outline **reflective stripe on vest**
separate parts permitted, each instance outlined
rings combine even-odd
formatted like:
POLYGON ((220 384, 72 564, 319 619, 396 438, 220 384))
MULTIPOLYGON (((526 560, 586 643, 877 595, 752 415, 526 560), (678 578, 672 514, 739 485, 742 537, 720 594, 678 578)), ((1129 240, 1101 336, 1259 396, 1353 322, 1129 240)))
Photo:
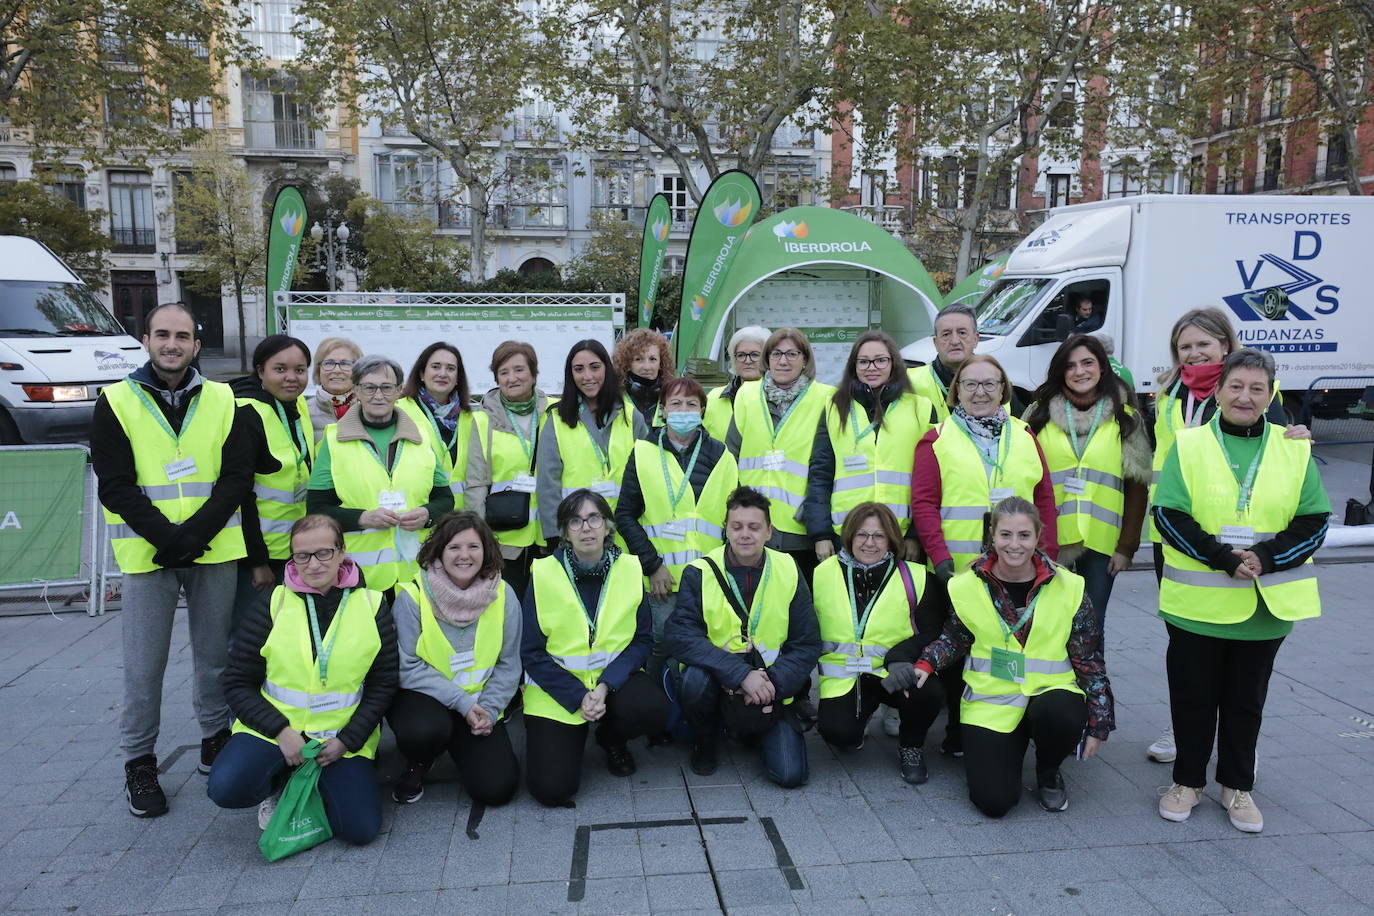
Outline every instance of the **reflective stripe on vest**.
POLYGON ((878 501, 889 507, 898 518, 900 530, 905 534, 909 528, 913 455, 916 445, 929 429, 931 406, 927 399, 915 393, 906 393, 886 407, 881 428, 870 429, 871 415, 863 405, 854 400, 850 405, 850 416, 843 422, 833 401, 827 404, 825 415, 827 430, 834 456, 833 484, 830 502, 832 525, 838 535, 850 510, 865 501, 878 501), (863 435, 856 442, 855 431, 863 435))
MULTIPOLYGON (((107 537, 112 541, 123 538, 134 539, 140 538, 129 525, 122 523, 106 524, 107 537)), ((224 529, 238 529, 241 525, 241 515, 240 511, 235 511, 224 524, 224 529)))
POLYGON ((554 432, 562 467, 561 497, 565 498, 578 489, 591 488, 594 482, 608 481, 613 485, 614 493, 605 497, 612 510, 617 506, 621 480, 635 442, 632 421, 634 411, 622 405, 614 410, 609 420, 609 434, 606 455, 609 461, 609 471, 603 464, 586 425, 586 411, 580 412, 578 424, 571 428, 564 423, 556 410, 551 408, 545 421, 545 433, 554 432))
POLYGON ((316 450, 313 425, 306 398, 302 395, 295 400, 307 461, 299 461, 296 446, 291 434, 283 424, 275 407, 255 398, 240 398, 236 403, 254 411, 259 417, 269 452, 279 465, 278 470, 269 474, 254 474, 254 491, 260 531, 269 557, 278 560, 286 560, 290 555, 289 532, 293 524, 306 514, 305 495, 316 450))
MULTIPOLYGON (((1211 424, 1177 431, 1175 449, 1190 504, 1189 514, 1208 534, 1221 535, 1223 526, 1254 528, 1253 544, 1273 537, 1272 531, 1284 531, 1297 513, 1304 478, 1311 459, 1311 441, 1284 439, 1282 427, 1270 425, 1247 510, 1236 512, 1240 488, 1211 424)), ((1239 581, 1164 543, 1164 568, 1160 592, 1160 611, 1180 618, 1218 624, 1242 623, 1256 612, 1260 594, 1273 617, 1290 621, 1320 616, 1320 599, 1315 569, 1311 556, 1297 568, 1261 575, 1257 580, 1239 581)))
POLYGON ((435 451, 450 481, 450 490, 454 496, 454 511, 465 509, 465 476, 467 472, 467 460, 473 435, 481 433, 488 418, 485 413, 465 410, 459 412, 452 449, 445 443, 441 434, 427 410, 417 400, 410 398, 401 398, 396 403, 397 408, 403 410, 414 420, 422 435, 435 451))
MULTIPOLYGON (((1083 444, 1082 458, 1075 455, 1071 439, 1052 418, 1037 435, 1054 488, 1058 519, 1058 541, 1060 545, 1083 544, 1086 548, 1110 556, 1118 544, 1124 508, 1123 451, 1119 423, 1103 404, 1104 418, 1090 440, 1083 444), (1081 494, 1070 493, 1066 481, 1076 477, 1083 481, 1081 494)), ((1066 401, 1065 409, 1073 413, 1066 401)))
POLYGON ((684 472, 675 456, 668 454, 654 441, 640 440, 633 447, 635 475, 640 487, 644 508, 639 521, 665 566, 673 577, 674 587, 680 582, 682 569, 691 562, 721 546, 726 500, 739 483, 735 457, 727 450, 723 452, 704 483, 699 499, 691 483, 684 481, 684 472), (681 538, 671 537, 670 522, 685 525, 681 538), (680 489, 681 497, 674 511, 671 499, 680 489), (664 476, 665 465, 669 476, 666 483, 664 476))
MULTIPOLYGON (((842 696, 854 688, 858 673, 846 669, 846 660, 871 659, 873 676, 884 677, 887 673, 883 663, 890 648, 915 635, 912 620, 913 611, 900 570, 894 566, 872 608, 862 634, 855 634, 855 616, 862 617, 864 608, 852 609, 845 566, 836 555, 818 564, 813 576, 814 601, 820 630, 822 654, 819 659, 821 678, 819 688, 820 698, 827 699, 842 696)), ((927 574, 922 567, 907 562, 918 602, 924 593, 927 574)))
POLYGON ((738 465, 739 484, 757 489, 772 500, 771 522, 778 531, 795 534, 805 534, 805 526, 795 517, 805 497, 809 462, 821 416, 835 389, 829 385, 813 381, 795 403, 782 428, 774 434, 774 422, 763 402, 761 381, 743 383, 735 397, 735 423, 741 437, 738 465), (767 470, 768 454, 775 451, 782 452, 780 470, 767 470))
MULTIPOLYGON (((791 603, 797 588, 799 574, 794 560, 787 554, 765 548, 769 568, 766 592, 761 579, 747 610, 751 618, 758 612, 758 623, 752 634, 754 646, 766 667, 775 663, 788 636, 791 603)), ((731 606, 716 577, 702 558, 693 563, 701 572, 702 602, 701 611, 708 638, 713 645, 735 654, 746 652, 749 648, 741 634, 742 622, 731 606)), ((729 576, 725 555, 726 548, 722 546, 707 554, 725 576, 729 576)), ((783 704, 790 704, 793 698, 786 698, 783 704)))

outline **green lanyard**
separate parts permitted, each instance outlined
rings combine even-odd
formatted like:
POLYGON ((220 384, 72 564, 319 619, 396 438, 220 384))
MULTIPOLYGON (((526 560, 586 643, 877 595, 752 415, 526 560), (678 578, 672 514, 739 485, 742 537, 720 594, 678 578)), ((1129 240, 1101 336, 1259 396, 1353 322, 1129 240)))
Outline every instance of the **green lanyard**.
MULTIPOLYGON (((1175 428, 1172 412, 1172 408, 1175 402, 1179 400, 1177 393, 1182 384, 1181 378, 1171 389, 1167 397, 1165 408, 1165 417, 1167 427, 1172 434, 1175 428)), ((1198 401, 1197 406, 1193 413, 1193 417, 1199 418, 1206 402, 1211 399, 1211 395, 1198 401)), ((1185 418, 1185 427, 1200 425, 1197 423, 1189 424, 1185 418)))
POLYGON ((297 467, 310 467, 305 451, 305 442, 302 424, 298 413, 294 428, 294 439, 292 436, 293 428, 287 417, 281 402, 273 397, 273 403, 279 418, 288 435, 295 455, 297 467))
POLYGON ((317 658, 320 681, 323 686, 327 681, 328 662, 339 632, 342 628, 341 618, 345 610, 352 588, 346 588, 343 593, 336 612, 328 645, 323 644, 313 595, 307 593, 305 596, 313 641, 317 658))
POLYGON ((777 422, 773 423, 762 382, 759 385, 760 400, 765 418, 767 418, 770 425, 770 443, 775 445, 777 437, 792 412, 806 395, 806 391, 800 392, 792 401, 777 422))
MULTIPOLYGON (((1260 444, 1251 461, 1244 478, 1240 485, 1236 507, 1236 511, 1238 515, 1247 511, 1251 500, 1254 482, 1266 447, 1271 425, 1265 422, 1260 444)), ((1232 467, 1239 467, 1232 460, 1226 444, 1225 437, 1220 428, 1220 413, 1213 415, 1211 425, 1214 433, 1228 463, 1232 467)))
POLYGON ((665 444, 666 430, 660 433, 660 455, 662 471, 671 506, 671 511, 675 516, 677 507, 683 498, 690 484, 691 475, 698 458, 704 436, 698 435, 697 440, 684 473, 682 483, 675 495, 671 481, 666 458, 667 448, 665 444))
MULTIPOLYGON (((862 640, 868 621, 887 580, 887 576, 885 576, 865 608, 861 617, 858 612, 857 601, 853 578, 853 567, 846 565, 846 574, 849 600, 854 628, 855 642, 862 640)), ((889 565, 889 576, 892 568, 890 560, 889 565)))
MULTIPOLYGON (((852 428, 855 439, 856 445, 861 443, 862 439, 870 433, 879 428, 882 421, 882 414, 878 413, 878 419, 869 423, 868 427, 861 432, 859 429, 857 418, 857 412, 861 405, 851 402, 850 419, 852 428)), ((881 404, 875 404, 875 407, 881 407, 881 404)))
MULTIPOLYGON (((142 387, 130 378, 126 378, 126 382, 133 390, 146 409, 176 444, 180 448, 180 434, 172 429, 165 416, 159 408, 151 401, 142 387)), ((199 402, 200 393, 198 391, 192 398, 190 405, 181 424, 181 431, 189 428, 199 402)))
POLYGON ((994 614, 1004 635, 1004 645, 1009 644, 1013 635, 1021 630, 1032 615, 1040 597, 1039 590, 1028 603, 1025 613, 1018 619, 1013 627, 1009 628, 1003 619, 1001 613, 996 610, 996 603, 993 597, 991 588, 985 580, 983 584, 994 607, 994 614))
POLYGON ((527 439, 515 417, 508 407, 504 407, 509 421, 521 445, 527 459, 533 459, 535 445, 538 435, 538 427, 537 416, 532 413, 531 425, 532 435, 527 439))
POLYGON ((593 647, 596 639, 596 632, 601 611, 603 607, 609 587, 611 572, 609 568, 601 586, 595 614, 589 612, 577 584, 567 553, 565 552, 562 559, 564 568, 577 599, 587 621, 589 632, 589 647, 593 647))
POLYGON ((1099 399, 1096 404, 1092 423, 1082 450, 1080 450, 1074 415, 1072 405, 1066 401, 1067 425, 1071 440, 1072 448, 1076 459, 1081 462, 1084 454, 1099 426, 1103 411, 1104 399, 1099 399))
POLYGON ((458 436, 458 423, 462 423, 464 411, 460 408, 458 418, 455 424, 452 438, 446 438, 444 429, 438 419, 422 400, 420 402, 422 409, 429 420, 440 442, 442 442, 448 450, 452 450, 458 436))
POLYGON ((399 466, 402 453, 406 440, 397 440, 397 446, 393 462, 391 468, 388 468, 386 463, 381 454, 377 449, 375 444, 370 437, 363 440, 366 444, 370 453, 373 454, 376 459, 390 478, 395 467, 399 466))
MULTIPOLYGON (((611 476, 611 464, 609 452, 603 449, 596 439, 588 422, 582 421, 582 426, 592 446, 594 452, 604 471, 607 478, 611 476)), ((608 431, 608 449, 609 445, 611 432, 608 431)), ((591 415, 589 410, 589 419, 595 419, 591 415)), ((610 422, 615 422, 614 417, 610 422)))
MULTIPOLYGON (((751 639, 756 630, 760 616, 765 605, 763 600, 771 573, 771 560, 765 552, 762 580, 754 596, 754 609, 745 635, 751 639)), ((747 606, 733 576, 727 574, 725 578, 738 604, 742 608, 747 606)))

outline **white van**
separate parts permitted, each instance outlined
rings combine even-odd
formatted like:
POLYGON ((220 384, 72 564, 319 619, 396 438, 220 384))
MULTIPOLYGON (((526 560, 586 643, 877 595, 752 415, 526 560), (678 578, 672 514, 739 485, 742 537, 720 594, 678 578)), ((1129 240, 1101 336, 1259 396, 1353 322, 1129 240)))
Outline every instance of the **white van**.
POLYGON ((30 238, 0 235, 0 444, 34 444, 85 441, 95 400, 102 387, 120 380, 146 360, 139 342, 127 334, 91 290, 45 246, 30 238))
MULTIPOLYGON (((1115 338, 1115 357, 1133 372, 1139 394, 1155 394, 1156 376, 1170 366, 1169 332, 1181 313, 1198 306, 1221 306, 1232 319, 1242 345, 1271 351, 1290 410, 1308 389, 1361 389, 1368 383, 1350 378, 1374 375, 1374 288, 1361 271, 1374 254, 1374 197, 1326 196, 1146 195, 1058 208, 1014 250, 1003 272, 977 303, 980 337, 977 352, 995 356, 1024 395, 1043 382, 1053 353, 1080 321, 1071 311, 1084 295, 1092 302, 1091 326, 1115 338)), ((928 338, 902 350, 907 362, 925 364, 935 357, 928 338)))

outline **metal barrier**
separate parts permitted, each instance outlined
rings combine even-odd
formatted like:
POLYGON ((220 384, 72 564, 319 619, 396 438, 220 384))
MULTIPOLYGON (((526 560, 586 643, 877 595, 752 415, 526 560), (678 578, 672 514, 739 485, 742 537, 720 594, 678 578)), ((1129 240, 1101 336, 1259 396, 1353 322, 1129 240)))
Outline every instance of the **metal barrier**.
POLYGON ((1315 378, 1303 395, 1296 421, 1307 425, 1312 429, 1314 446, 1366 444, 1374 443, 1374 376, 1327 376, 1315 378))

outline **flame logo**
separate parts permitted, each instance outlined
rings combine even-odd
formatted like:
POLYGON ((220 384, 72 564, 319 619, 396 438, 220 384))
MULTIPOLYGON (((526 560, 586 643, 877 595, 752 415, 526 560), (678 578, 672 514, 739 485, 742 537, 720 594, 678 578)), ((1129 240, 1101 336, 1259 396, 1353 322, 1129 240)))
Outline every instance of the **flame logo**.
POLYGON ((737 199, 733 202, 727 200, 714 209, 714 213, 719 222, 724 226, 733 228, 743 224, 748 218, 752 209, 752 204, 743 202, 737 199))
POLYGON ((996 278, 1002 274, 1006 267, 1006 263, 1005 263, 992 267, 985 268, 984 275, 990 278, 996 278))
POLYGON ((669 231, 669 226, 667 222, 663 220, 657 220, 652 224, 651 231, 652 237, 657 241, 661 242, 667 239, 669 231))
POLYGON ((691 308, 691 316, 693 320, 701 320, 706 303, 706 301, 701 295, 694 295, 691 308))
POLYGON ((280 226, 287 235, 291 237, 295 237, 302 234, 304 225, 304 213, 287 211, 282 217, 280 221, 280 226))
POLYGON ((775 225, 773 229, 774 234, 780 239, 788 238, 801 239, 806 238, 809 234, 809 228, 804 221, 793 222, 783 221, 775 225))

